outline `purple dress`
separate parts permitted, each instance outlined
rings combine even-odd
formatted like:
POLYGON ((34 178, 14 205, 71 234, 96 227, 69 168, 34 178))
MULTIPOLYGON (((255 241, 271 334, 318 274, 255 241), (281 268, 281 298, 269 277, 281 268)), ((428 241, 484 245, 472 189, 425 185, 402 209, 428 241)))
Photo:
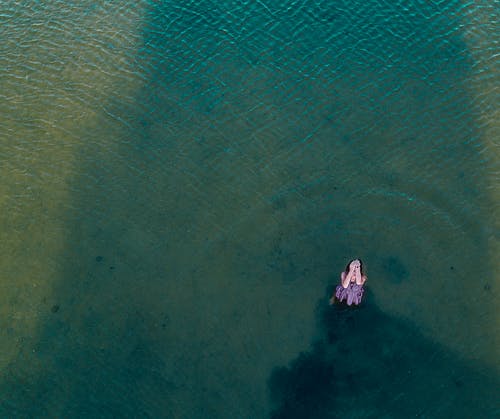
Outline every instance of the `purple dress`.
POLYGON ((341 284, 336 287, 335 297, 341 302, 344 300, 346 300, 349 306, 353 304, 357 305, 361 302, 364 291, 363 286, 351 281, 346 289, 341 284))

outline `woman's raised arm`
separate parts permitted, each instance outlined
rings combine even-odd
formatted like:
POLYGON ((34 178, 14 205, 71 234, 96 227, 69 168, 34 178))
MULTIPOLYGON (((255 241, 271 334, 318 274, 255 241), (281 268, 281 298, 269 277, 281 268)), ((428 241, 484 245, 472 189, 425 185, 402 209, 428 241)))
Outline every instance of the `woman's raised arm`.
POLYGON ((357 278, 356 280, 356 284, 360 285, 364 285, 365 281, 366 283, 367 278, 364 274, 359 281, 357 278))
POLYGON ((343 288, 347 288, 349 284, 351 277, 350 273, 342 272, 341 275, 341 283, 343 287, 343 288))

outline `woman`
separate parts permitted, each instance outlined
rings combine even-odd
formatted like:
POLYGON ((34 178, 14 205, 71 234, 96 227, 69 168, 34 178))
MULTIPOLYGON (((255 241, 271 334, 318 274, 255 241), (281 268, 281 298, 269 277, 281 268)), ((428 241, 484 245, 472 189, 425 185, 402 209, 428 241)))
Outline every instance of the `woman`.
POLYGON ((341 302, 345 300, 349 306, 353 304, 357 305, 361 302, 364 291, 363 286, 367 279, 363 272, 363 265, 361 259, 354 259, 348 263, 344 272, 341 273, 341 284, 336 287, 335 294, 330 299, 330 304, 333 304, 336 298, 341 302))

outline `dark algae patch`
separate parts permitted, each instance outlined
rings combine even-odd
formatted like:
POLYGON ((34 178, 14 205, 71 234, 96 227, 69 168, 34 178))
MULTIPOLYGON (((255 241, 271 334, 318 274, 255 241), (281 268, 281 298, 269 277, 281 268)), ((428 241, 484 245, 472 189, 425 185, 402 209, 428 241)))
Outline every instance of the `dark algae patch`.
POLYGON ((327 306, 323 300, 318 306, 318 320, 321 330, 321 337, 313 343, 309 351, 301 353, 286 366, 277 366, 270 375, 268 383, 273 407, 271 419, 328 418, 376 418, 380 417, 403 418, 417 417, 436 418, 466 418, 470 414, 472 405, 477 418, 495 417, 495 392, 500 383, 494 372, 486 373, 476 366, 463 361, 442 346, 426 338, 410 323, 383 313, 371 300, 373 296, 369 293, 361 306, 352 309, 344 305, 327 306), (479 384, 482 389, 480 393, 474 390, 479 384))
POLYGON ((395 284, 401 283, 409 278, 410 274, 406 267, 399 258, 394 256, 383 258, 382 263, 382 267, 389 281, 395 284))

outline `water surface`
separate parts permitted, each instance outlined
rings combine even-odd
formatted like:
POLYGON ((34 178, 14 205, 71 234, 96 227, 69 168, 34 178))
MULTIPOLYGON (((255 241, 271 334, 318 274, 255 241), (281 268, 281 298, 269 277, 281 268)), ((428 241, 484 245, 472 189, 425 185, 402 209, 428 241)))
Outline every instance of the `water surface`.
POLYGON ((494 302, 498 292, 498 190, 497 46, 494 29, 498 16, 494 2, 462 3, 352 1, 214 2, 132 2, 82 2, 78 5, 6 2, 0 10, 0 119, 1 291, 0 412, 7 417, 177 417, 181 418, 268 417, 489 417, 500 409, 494 395, 499 383, 498 320, 494 302), (327 306, 329 294, 347 260, 362 256, 369 278, 364 306, 355 310, 327 306))

